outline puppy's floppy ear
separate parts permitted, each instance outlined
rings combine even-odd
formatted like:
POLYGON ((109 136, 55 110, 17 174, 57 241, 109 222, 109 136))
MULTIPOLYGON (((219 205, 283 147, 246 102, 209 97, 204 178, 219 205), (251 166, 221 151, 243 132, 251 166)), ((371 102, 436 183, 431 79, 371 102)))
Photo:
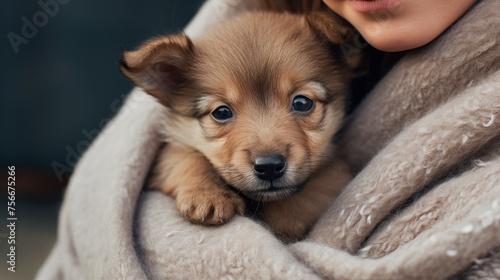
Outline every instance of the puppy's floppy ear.
POLYGON ((325 10, 323 11, 318 11, 310 13, 306 16, 306 20, 309 27, 318 37, 329 42, 334 47, 337 58, 347 66, 352 69, 356 68, 361 62, 361 47, 359 42, 360 36, 353 26, 351 25, 338 15, 330 10, 325 10))
POLYGON ((167 106, 171 105, 172 98, 177 94, 179 89, 187 82, 188 82, 186 72, 194 56, 194 48, 192 42, 186 35, 181 33, 173 35, 156 37, 142 44, 137 50, 131 51, 122 51, 122 57, 120 63, 120 69, 123 74, 148 93, 154 96, 163 104, 167 106))

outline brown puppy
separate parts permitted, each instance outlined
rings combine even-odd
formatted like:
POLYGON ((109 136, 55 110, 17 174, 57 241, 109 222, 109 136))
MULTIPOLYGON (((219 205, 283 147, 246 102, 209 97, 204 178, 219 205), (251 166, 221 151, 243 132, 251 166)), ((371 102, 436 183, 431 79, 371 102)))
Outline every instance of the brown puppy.
POLYGON ((236 213, 244 214, 245 202, 237 193, 259 202, 258 216, 279 233, 292 238, 301 238, 334 200, 340 190, 350 179, 347 166, 335 159, 332 138, 341 125, 344 115, 344 104, 351 76, 350 66, 340 60, 339 45, 352 38, 354 31, 331 13, 318 12, 305 16, 286 14, 255 12, 238 16, 219 24, 201 37, 192 40, 183 34, 163 36, 148 41, 136 50, 122 53, 121 69, 124 74, 148 93, 156 97, 166 108, 164 121, 168 144, 162 151, 155 169, 152 187, 176 198, 177 207, 181 214, 192 222, 215 225, 229 221, 236 213))

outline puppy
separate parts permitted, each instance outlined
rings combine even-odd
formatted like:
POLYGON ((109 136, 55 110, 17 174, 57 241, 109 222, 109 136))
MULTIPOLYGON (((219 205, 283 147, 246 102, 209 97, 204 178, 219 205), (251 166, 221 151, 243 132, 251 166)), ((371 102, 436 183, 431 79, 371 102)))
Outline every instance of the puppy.
POLYGON ((227 222, 235 215, 245 213, 245 197, 258 203, 257 215, 280 235, 292 238, 301 238, 330 205, 341 189, 351 178, 346 164, 335 158, 332 138, 339 129, 343 120, 346 95, 356 59, 350 58, 350 64, 341 58, 340 45, 353 38, 354 30, 330 12, 316 12, 306 16, 265 12, 253 12, 235 17, 213 27, 201 37, 191 39, 183 34, 161 36, 146 42, 135 51, 123 52, 120 69, 124 75, 157 99, 165 108, 164 124, 168 143, 159 155, 150 188, 156 189, 176 198, 176 205, 180 213, 190 221, 208 225, 218 225, 227 222))

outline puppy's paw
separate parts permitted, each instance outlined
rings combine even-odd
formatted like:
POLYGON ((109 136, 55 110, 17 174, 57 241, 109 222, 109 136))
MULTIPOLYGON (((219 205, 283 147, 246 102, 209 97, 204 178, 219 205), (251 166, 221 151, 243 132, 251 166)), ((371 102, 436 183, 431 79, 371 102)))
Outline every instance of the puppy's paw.
POLYGON ((208 225, 219 225, 227 222, 236 214, 243 214, 245 210, 245 204, 242 198, 232 191, 228 189, 217 187, 211 188, 203 188, 187 191, 179 194, 176 199, 177 207, 181 214, 187 219, 192 222, 208 225))

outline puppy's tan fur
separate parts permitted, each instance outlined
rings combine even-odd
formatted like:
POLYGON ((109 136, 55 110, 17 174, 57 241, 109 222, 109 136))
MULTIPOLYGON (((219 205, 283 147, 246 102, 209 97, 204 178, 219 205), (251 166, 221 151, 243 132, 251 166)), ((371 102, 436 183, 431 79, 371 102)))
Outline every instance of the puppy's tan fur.
POLYGON ((311 226, 334 200, 340 190, 350 179, 348 167, 334 157, 333 135, 339 130, 344 114, 344 104, 351 75, 350 66, 339 60, 338 46, 351 38, 353 30, 336 17, 325 12, 317 12, 307 16, 256 12, 235 17, 213 28, 203 36, 192 40, 183 34, 163 36, 148 41, 135 51, 124 52, 121 67, 122 72, 144 90, 158 99, 166 108, 164 123, 168 145, 161 151, 152 182, 152 187, 176 198, 177 208, 184 217, 193 222, 214 225, 229 221, 236 213, 243 214, 246 204, 237 192, 261 203, 258 210, 259 216, 280 234, 294 238, 302 237, 311 226), (252 164, 256 157, 265 154, 281 154, 287 159, 286 174, 273 182, 257 179, 252 170, 252 164), (304 113, 291 110, 291 102, 298 93, 315 101, 312 112, 304 113), (225 123, 216 122, 210 113, 222 104, 230 107, 234 117, 225 123))

